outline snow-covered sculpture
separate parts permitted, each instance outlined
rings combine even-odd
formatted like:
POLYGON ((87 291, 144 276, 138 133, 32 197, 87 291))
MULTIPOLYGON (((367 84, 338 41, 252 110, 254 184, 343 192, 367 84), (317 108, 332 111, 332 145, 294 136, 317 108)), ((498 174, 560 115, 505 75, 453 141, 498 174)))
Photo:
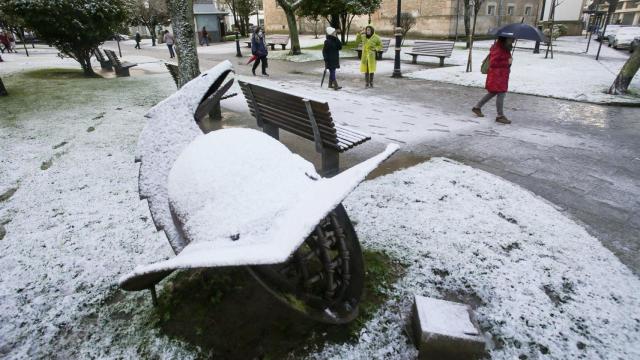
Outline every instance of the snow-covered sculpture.
POLYGON ((154 289, 155 284, 175 270, 227 266, 250 266, 250 271, 270 292, 296 309, 317 320, 335 323, 347 322, 355 318, 362 291, 364 272, 362 255, 356 235, 341 202, 366 176, 398 148, 392 144, 382 153, 331 178, 322 178, 311 163, 291 152, 280 142, 261 132, 249 129, 226 129, 203 134, 193 118, 201 105, 221 98, 234 80, 226 79, 232 71, 230 62, 224 62, 191 81, 173 95, 156 106, 146 116, 150 119, 139 138, 138 159, 141 163, 139 182, 140 196, 148 200, 151 213, 158 230, 164 230, 176 256, 167 260, 140 266, 120 279, 120 286, 126 290, 154 289))

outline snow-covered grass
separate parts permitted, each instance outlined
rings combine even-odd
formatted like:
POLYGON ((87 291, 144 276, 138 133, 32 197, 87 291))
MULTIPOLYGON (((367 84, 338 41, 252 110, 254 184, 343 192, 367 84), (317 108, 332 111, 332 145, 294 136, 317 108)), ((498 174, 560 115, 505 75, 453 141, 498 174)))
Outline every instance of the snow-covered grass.
POLYGON ((481 327, 493 341, 491 357, 495 359, 537 358, 568 359, 586 358, 630 359, 640 357, 640 281, 606 249, 583 229, 542 199, 493 175, 444 159, 435 160, 364 183, 347 200, 345 204, 353 220, 357 221, 356 229, 365 247, 382 250, 410 265, 405 277, 396 284, 392 298, 361 333, 358 344, 331 345, 315 358, 362 359, 380 358, 413 359, 416 351, 404 339, 402 323, 407 316, 413 294, 456 300, 474 304, 481 327))
MULTIPOLYGON (((640 97, 632 95, 626 96, 616 96, 605 94, 626 60, 624 55, 613 55, 615 50, 607 49, 607 53, 612 55, 604 57, 596 61, 591 49, 589 55, 582 55, 568 51, 556 52, 553 59, 545 59, 544 50, 539 54, 534 54, 529 51, 519 49, 515 51, 510 77, 509 91, 519 93, 597 103, 625 103, 640 104, 640 97)), ((422 79, 439 81, 469 86, 484 87, 486 76, 480 72, 480 67, 483 60, 487 55, 490 42, 480 42, 480 46, 474 46, 473 57, 473 72, 465 73, 466 67, 467 51, 459 48, 454 49, 451 59, 447 59, 445 63, 459 65, 440 68, 432 68, 406 73, 405 76, 422 79)), ((630 86, 631 92, 640 93, 640 77, 636 77, 630 86)), ((563 48, 561 43, 572 49, 578 46, 570 47, 568 41, 559 42, 559 48, 563 48)))
MULTIPOLYGON (((138 198, 138 164, 133 162, 136 143, 149 108, 176 89, 168 73, 113 79, 82 79, 73 72, 65 71, 2 75, 12 95, 2 100, 5 113, 0 122, 0 195, 13 188, 18 190, 0 201, 0 223, 6 229, 0 263, 0 357, 7 358, 100 358, 194 358, 201 354, 194 347, 163 335, 152 321, 155 314, 146 293, 125 293, 117 289, 117 279, 138 264, 162 260, 174 255, 165 237, 155 231, 146 203, 138 198)), ((495 176, 443 159, 436 160, 364 183, 345 202, 365 248, 382 250, 412 266, 391 291, 392 300, 365 325, 356 344, 331 344, 311 358, 413 358, 416 353, 401 331, 412 293, 474 303, 483 329, 492 336, 495 345, 490 355, 497 359, 512 359, 524 354, 531 358, 640 358, 640 281, 594 238, 545 201, 495 176)), ((361 118, 377 112, 353 112, 371 106, 374 100, 382 112, 381 122, 391 99, 367 98, 346 91, 338 94, 324 90, 314 95, 337 100, 334 112, 348 115, 343 121, 364 124, 361 118)), ((424 108, 405 107, 401 115, 424 114, 424 108)), ((298 84, 276 84, 308 92, 298 84)), ((441 127, 436 118, 424 126, 441 127)), ((237 97, 227 103, 240 108, 237 97)))

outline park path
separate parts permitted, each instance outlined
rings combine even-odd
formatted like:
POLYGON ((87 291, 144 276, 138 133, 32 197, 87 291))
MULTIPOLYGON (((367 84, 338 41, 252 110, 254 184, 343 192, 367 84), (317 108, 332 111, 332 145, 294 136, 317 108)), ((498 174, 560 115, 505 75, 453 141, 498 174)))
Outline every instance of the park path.
MULTIPOLYGON (((490 103, 485 110, 487 117, 481 119, 472 117, 469 110, 485 91, 481 89, 424 80, 406 79, 396 80, 383 73, 376 77, 376 88, 365 91, 360 75, 340 74, 343 91, 337 93, 319 88, 320 75, 316 71, 321 62, 296 63, 274 60, 270 62, 270 78, 251 78, 249 66, 241 65, 246 59, 237 60, 233 46, 225 44, 216 50, 209 50, 200 56, 200 66, 205 69, 227 59, 233 62, 237 73, 263 83, 327 100, 337 120, 366 130, 374 136, 375 141, 343 156, 343 165, 348 166, 365 158, 382 147, 383 142, 396 141, 404 147, 396 160, 392 159, 392 167, 412 165, 431 156, 446 156, 485 170, 514 182, 554 203, 571 217, 584 223, 589 231, 636 273, 640 273, 640 149, 638 140, 640 133, 640 108, 633 108, 597 105, 528 95, 508 94, 506 101, 506 113, 515 122, 510 126, 498 126, 492 120, 495 112, 490 103)), ((286 137, 291 147, 313 158, 312 149, 291 137, 286 137)), ((158 49, 135 52, 124 48, 124 55, 139 54, 161 58, 167 55, 158 49)), ((255 126, 248 115, 241 119, 235 116, 228 126, 255 126)), ((235 111, 242 111, 241 100, 228 106, 235 111)))

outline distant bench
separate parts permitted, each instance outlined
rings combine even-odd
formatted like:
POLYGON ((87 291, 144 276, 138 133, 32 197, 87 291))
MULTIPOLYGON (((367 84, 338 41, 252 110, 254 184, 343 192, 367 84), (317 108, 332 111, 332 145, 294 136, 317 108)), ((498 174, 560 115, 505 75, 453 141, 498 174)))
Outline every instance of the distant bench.
POLYGON ((264 132, 279 140, 279 129, 285 130, 315 143, 316 151, 322 155, 322 176, 331 176, 339 173, 339 154, 346 151, 371 139, 368 135, 347 127, 336 125, 333 121, 332 116, 327 103, 306 99, 295 95, 245 82, 239 81, 240 86, 246 98, 251 114, 256 118, 258 126, 262 128, 264 132))
MULTIPOLYGON (((381 39, 382 45, 382 51, 377 51, 376 54, 376 59, 381 60, 383 55, 388 49, 390 45, 390 39, 381 39)), ((363 44, 361 41, 356 49, 358 58, 361 59, 362 54, 363 44)))
POLYGON ((139 65, 137 63, 121 62, 116 55, 114 51, 105 49, 105 53, 115 69, 116 75, 120 77, 126 77, 130 76, 129 68, 139 65))
POLYGON ((287 45, 288 45, 289 40, 289 36, 287 35, 272 35, 267 38, 267 43, 271 48, 271 50, 275 50, 275 45, 280 45, 282 48, 282 50, 285 50, 287 45))
POLYGON ((415 41, 411 52, 407 52, 407 54, 412 55, 412 64, 417 64, 417 56, 428 56, 437 57, 441 60, 439 66, 444 66, 444 58, 447 58, 451 56, 454 46, 454 42, 448 41, 415 41))
POLYGON ((99 48, 94 48, 93 53, 96 58, 99 62, 101 66, 102 69, 112 71, 113 67, 111 61, 107 58, 104 57, 104 56, 99 48))
MULTIPOLYGON (((282 50, 285 50, 287 45, 288 45, 289 40, 289 36, 287 35, 275 35, 267 37, 267 42, 266 40, 267 45, 271 47, 271 50, 275 50, 275 45, 280 45, 282 48, 282 50)), ((248 48, 251 48, 252 41, 245 41, 245 44, 246 43, 248 48)))

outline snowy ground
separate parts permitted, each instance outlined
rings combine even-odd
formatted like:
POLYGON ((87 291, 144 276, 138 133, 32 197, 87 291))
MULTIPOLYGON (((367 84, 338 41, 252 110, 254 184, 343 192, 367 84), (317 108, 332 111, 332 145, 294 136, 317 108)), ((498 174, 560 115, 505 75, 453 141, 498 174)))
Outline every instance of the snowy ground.
MULTIPOLYGON (((598 43, 592 42, 588 56, 577 52, 583 45, 586 50, 586 44, 579 40, 585 39, 572 37, 568 40, 562 39, 558 42, 558 50, 554 55, 554 59, 545 59, 545 53, 535 54, 528 50, 516 49, 510 76, 509 91, 526 94, 597 103, 629 103, 640 104, 640 96, 613 96, 605 93, 628 58, 628 54, 604 47, 600 60, 596 61, 594 52, 598 43)), ((473 72, 465 72, 468 53, 463 49, 455 47, 451 59, 446 59, 445 64, 458 65, 441 68, 432 68, 406 73, 408 77, 439 81, 469 86, 484 87, 486 76, 479 71, 483 59, 487 56, 491 42, 484 41, 475 44, 473 54, 473 72)), ((636 94, 640 94, 640 78, 636 77, 630 87, 636 94)), ((522 46, 532 46, 526 43, 522 46)))
MULTIPOLYGON (((0 124, 0 195, 13 188, 18 190, 0 205, 0 222, 6 231, 0 268, 0 358, 44 358, 55 354, 60 358, 194 358, 198 353, 191 346, 163 336, 149 320, 154 315, 146 294, 122 293, 116 286, 117 279, 136 265, 172 256, 167 240, 155 232, 145 202, 138 199, 137 187, 138 165, 133 162, 135 146, 147 109, 175 89, 169 74, 148 74, 145 70, 129 78, 76 80, 71 84, 61 80, 43 80, 9 108, 0 124)), ((413 293, 474 303, 483 329, 493 340, 492 359, 512 359, 524 354, 530 358, 640 358, 640 281, 595 239, 545 201, 497 177, 444 159, 438 159, 363 184, 345 201, 365 248, 382 249, 412 265, 394 288, 392 299, 365 327, 357 344, 331 345, 311 358, 413 358, 415 353, 400 330, 413 293)), ((442 113, 425 114, 426 107, 408 104, 400 115, 408 119, 391 125, 382 123, 392 115, 392 99, 365 97, 354 91, 333 92, 324 90, 307 94, 334 100, 331 106, 341 122, 354 126, 385 125, 374 135, 385 142, 394 132, 403 143, 436 136, 444 130, 458 131, 491 126, 465 117, 456 118, 442 113)), ((0 65, 5 85, 14 86, 26 81, 13 72, 25 66, 10 62, 0 65)), ((310 93, 297 83, 280 84, 263 80, 265 84, 310 93)), ((227 107, 242 111, 244 104, 240 96, 227 101, 227 107)), ((29 68, 59 63, 46 58, 29 68)))

